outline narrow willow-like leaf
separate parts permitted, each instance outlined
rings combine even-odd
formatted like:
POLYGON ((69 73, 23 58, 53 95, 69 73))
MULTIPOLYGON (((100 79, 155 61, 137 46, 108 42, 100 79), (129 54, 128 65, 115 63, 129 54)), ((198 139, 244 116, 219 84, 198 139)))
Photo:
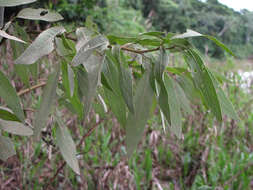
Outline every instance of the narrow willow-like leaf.
POLYGON ((8 106, 18 118, 22 121, 24 121, 25 118, 24 113, 21 107, 20 100, 15 90, 8 79, 6 78, 4 74, 0 71, 0 96, 8 106))
POLYGON ((183 110, 187 113, 189 114, 193 114, 193 112, 190 106, 190 102, 186 96, 183 89, 181 87, 175 80, 174 83, 175 92, 177 96, 177 98, 180 104, 180 106, 182 109, 183 110))
POLYGON ((17 18, 29 19, 34 20, 41 20, 49 22, 53 22, 61 20, 63 20, 63 18, 59 13, 53 12, 50 10, 39 8, 40 9, 26 8, 24 9, 23 9, 18 13, 17 18))
POLYGON ((169 60, 169 58, 166 52, 165 48, 161 47, 160 50, 159 60, 156 64, 155 62, 155 69, 156 77, 158 81, 162 81, 162 77, 165 69, 168 64, 169 60))
POLYGON ((108 41, 107 40, 104 36, 100 35, 99 35, 85 43, 79 50, 76 55, 73 59, 72 62, 73 66, 77 66, 81 64, 85 65, 89 65, 89 59, 92 54, 93 56, 94 51, 97 50, 100 52, 101 52, 107 48, 108 41))
POLYGON ((159 38, 164 38, 162 37, 166 34, 163 32, 156 31, 152 32, 147 32, 139 34, 141 36, 151 36, 159 38))
POLYGON ((76 147, 74 142, 67 128, 64 123, 63 123, 61 118, 56 117, 56 120, 58 124, 56 130, 56 142, 64 159, 67 163, 73 170, 76 174, 80 175, 80 171, 78 161, 76 155, 76 147))
POLYGON ((239 121, 241 119, 238 116, 238 115, 235 110, 232 104, 225 94, 221 87, 220 87, 218 82, 216 78, 214 77, 213 72, 212 74, 209 70, 208 72, 209 72, 212 79, 215 85, 218 97, 221 107, 222 113, 225 114, 235 120, 239 121))
POLYGON ((168 96, 168 103, 170 108, 170 112, 171 128, 172 132, 179 138, 181 138, 182 128, 182 117, 180 107, 180 103, 178 99, 178 95, 174 88, 174 80, 170 78, 166 73, 164 76, 164 85, 166 89, 168 96))
POLYGON ((0 129, 1 129, 5 131, 16 135, 27 136, 31 136, 33 134, 33 130, 30 128, 19 122, 13 121, 7 121, 0 119, 0 129))
POLYGON ((91 102, 93 101, 96 91, 103 62, 104 62, 104 56, 99 56, 91 55, 88 60, 86 60, 83 64, 85 68, 83 68, 79 67, 77 71, 77 76, 79 91, 82 99, 84 103, 84 116, 87 116, 88 112, 89 113, 91 106, 91 102))
POLYGON ((137 39, 139 38, 129 37, 120 37, 112 35, 108 35, 107 37, 111 45, 112 44, 123 45, 127 43, 134 43, 139 40, 137 39))
POLYGON ((79 27, 81 28, 77 28, 76 31, 77 41, 76 46, 76 50, 79 51, 81 47, 91 39, 93 34, 95 34, 89 30, 88 29, 84 27, 79 27))
POLYGON ((122 97, 115 94, 108 89, 106 88, 104 88, 104 92, 107 104, 108 104, 111 109, 111 110, 117 119, 121 126, 125 127, 126 123, 126 113, 127 109, 125 105, 125 103, 122 97))
POLYGON ((23 53, 19 58, 15 60, 15 64, 32 64, 36 62, 37 60, 53 51, 54 49, 54 39, 57 35, 62 33, 66 31, 65 30, 63 27, 52 27, 42 32, 35 40, 23 53))
POLYGON ((46 85, 44 89, 43 90, 42 97, 42 101, 41 101, 39 110, 37 111, 35 115, 34 128, 34 138, 38 140, 40 136, 41 131, 46 125, 47 120, 50 113, 51 109, 56 97, 56 90, 58 82, 60 68, 58 65, 57 68, 55 72, 50 75, 46 85))
POLYGON ((0 36, 11 40, 17 41, 22 43, 26 43, 26 42, 14 36, 7 34, 5 31, 1 30, 0 31, 0 36))
POLYGON ((7 108, 3 107, 0 107, 0 119, 11 121, 20 121, 20 119, 7 108))
POLYGON ((151 72, 150 71, 146 71, 143 76, 140 80, 136 88, 134 99, 135 110, 134 114, 130 112, 128 118, 127 117, 126 132, 126 138, 127 152, 129 156, 132 154, 140 140, 143 134, 144 129, 147 121, 150 115, 150 113, 152 106, 154 95, 153 90, 150 84, 150 76, 151 72))
POLYGON ((233 56, 235 56, 233 52, 221 42, 214 37, 213 36, 205 35, 199 33, 195 31, 188 29, 187 30, 185 33, 173 36, 171 39, 181 39, 193 37, 204 37, 212 41, 217 45, 227 52, 228 53, 233 56))
POLYGON ((121 51, 120 59, 120 63, 121 61, 119 68, 119 80, 121 93, 128 108, 130 112, 134 113, 133 93, 133 87, 132 74, 129 68, 128 67, 126 60, 122 52, 121 51))
POLYGON ((4 161, 7 161, 8 158, 16 154, 16 152, 14 148, 14 146, 10 138, 6 137, 0 135, 0 159, 4 161))
POLYGON ((168 123, 171 124, 170 111, 170 107, 168 101, 168 95, 165 87, 163 82, 161 82, 160 85, 160 91, 158 100, 159 106, 168 123))
POLYGON ((187 30, 185 33, 173 36, 171 39, 180 39, 184 38, 197 37, 203 36, 203 35, 195 31, 188 29, 187 30))
POLYGON ((222 117, 220 104, 217 95, 213 82, 208 71, 203 62, 201 58, 195 50, 189 49, 186 56, 186 60, 191 66, 194 72, 194 80, 196 84, 201 91, 205 100, 205 102, 219 121, 222 121, 222 117))
POLYGON ((35 0, 0 0, 0 6, 4 7, 8 7, 22 5, 31 3, 37 1, 35 0))

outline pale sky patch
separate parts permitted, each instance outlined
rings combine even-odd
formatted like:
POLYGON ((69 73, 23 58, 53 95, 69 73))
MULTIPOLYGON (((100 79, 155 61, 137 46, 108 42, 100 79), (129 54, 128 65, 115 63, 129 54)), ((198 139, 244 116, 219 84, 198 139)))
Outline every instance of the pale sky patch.
POLYGON ((247 9, 251 11, 253 11, 253 1, 251 0, 219 0, 220 3, 227 5, 227 6, 232 8, 237 11, 240 11, 242 9, 247 9))

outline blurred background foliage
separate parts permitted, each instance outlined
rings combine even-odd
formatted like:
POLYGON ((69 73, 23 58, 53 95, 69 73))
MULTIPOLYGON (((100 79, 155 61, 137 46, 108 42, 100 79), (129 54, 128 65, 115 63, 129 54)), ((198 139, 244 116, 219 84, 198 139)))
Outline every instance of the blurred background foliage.
MULTIPOLYGON (((64 17, 66 22, 74 23, 80 25, 80 23, 84 23, 87 17, 92 17, 102 33, 112 33, 126 35, 131 35, 145 31, 155 30, 159 31, 176 32, 180 33, 184 32, 187 28, 195 30, 201 33, 213 35, 230 47, 235 54, 240 58, 245 58, 250 57, 253 53, 253 13, 247 10, 243 10, 238 12, 220 3, 216 0, 209 0, 205 1, 195 0, 55 0, 53 1, 41 1, 39 2, 61 13, 64 17)), ((220 58, 224 57, 224 52, 209 41, 199 40, 193 42, 196 46, 211 57, 220 58)))

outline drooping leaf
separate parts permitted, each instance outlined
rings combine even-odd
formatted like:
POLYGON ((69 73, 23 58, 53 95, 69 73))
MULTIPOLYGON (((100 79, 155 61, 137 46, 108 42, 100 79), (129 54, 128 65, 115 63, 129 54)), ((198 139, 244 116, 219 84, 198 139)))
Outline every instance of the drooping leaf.
POLYGON ((160 49, 159 61, 156 63, 155 64, 155 72, 157 80, 160 81, 162 80, 162 77, 165 69, 168 64, 169 60, 169 58, 167 54, 165 49, 162 46, 160 49))
POLYGON ((29 19, 34 20, 41 20, 49 22, 53 22, 61 20, 63 20, 63 18, 59 13, 53 12, 50 10, 39 8, 40 9, 26 8, 24 9, 23 9, 18 13, 17 18, 29 19))
POLYGON ((25 117, 24 118, 24 113, 21 107, 20 101, 15 90, 8 79, 6 78, 4 74, 0 71, 0 96, 5 102, 8 106, 21 121, 24 121, 25 117))
POLYGON ((99 56, 91 55, 88 60, 86 60, 83 64, 84 68, 80 67, 78 68, 77 72, 77 76, 79 91, 82 99, 84 103, 84 117, 85 115, 86 117, 90 110, 91 104, 94 98, 96 91, 103 62, 104 62, 104 56, 99 56))
POLYGON ((32 64, 45 55, 46 55, 53 51, 54 49, 54 39, 57 35, 62 33, 66 31, 65 30, 63 27, 52 27, 42 32, 35 40, 23 53, 19 58, 15 60, 15 64, 32 64))
POLYGON ((208 70, 209 73, 211 77, 216 88, 217 95, 221 106, 222 113, 225 114, 235 120, 240 121, 240 117, 239 119, 238 115, 235 110, 232 104, 225 94, 221 87, 220 87, 218 82, 216 78, 214 77, 213 73, 208 70))
POLYGON ((56 71, 49 76, 47 83, 44 89, 43 88, 42 98, 39 110, 35 113, 34 130, 34 138, 38 140, 40 136, 41 130, 46 126, 46 122, 50 113, 51 109, 56 97, 56 90, 58 82, 60 68, 61 67, 57 66, 56 71))
POLYGON ((76 46, 76 50, 79 51, 81 47, 91 39, 94 34, 93 32, 84 27, 79 27, 81 28, 77 28, 76 31, 77 41, 76 46))
POLYGON ((130 112, 128 118, 127 117, 126 130, 126 138, 127 152, 129 156, 132 154, 140 140, 143 134, 144 129, 147 121, 150 115, 150 113, 153 101, 154 95, 153 90, 150 84, 150 77, 151 71, 147 70, 142 77, 137 85, 135 94, 134 99, 135 110, 134 114, 130 112))
POLYGON ((203 62, 201 58, 195 50, 189 49, 185 57, 187 62, 192 68, 194 75, 193 77, 196 85, 201 91, 205 100, 205 102, 211 110, 212 112, 219 121, 222 121, 222 117, 220 104, 217 95, 213 82, 208 71, 203 62))
POLYGON ((99 52, 103 52, 107 47, 108 42, 106 38, 104 36, 100 35, 90 40, 83 45, 79 50, 76 55, 72 60, 73 66, 77 66, 81 64, 88 65, 89 65, 88 61, 90 56, 94 53, 95 50, 98 50, 99 52))
POLYGON ((110 91, 109 89, 105 88, 104 87, 104 92, 106 100, 106 102, 109 106, 111 109, 111 110, 116 117, 119 123, 124 127, 125 127, 126 123, 126 109, 125 103, 122 97, 110 91))
POLYGON ((16 152, 14 148, 14 146, 10 138, 6 137, 0 135, 0 159, 4 161, 5 161, 10 157, 16 154, 16 152))
POLYGON ((170 78, 166 73, 164 76, 164 85, 166 89, 168 96, 168 102, 170 109, 170 119, 171 129, 174 134, 179 138, 181 138, 182 128, 182 117, 180 107, 180 103, 178 99, 178 95, 174 87, 174 80, 170 78))
POLYGON ((133 93, 133 89, 132 74, 129 68, 128 67, 126 60, 122 52, 121 51, 120 58, 119 57, 120 61, 121 62, 119 66, 119 81, 121 93, 128 108, 130 112, 134 113, 133 93))
POLYGON ((171 124, 170 111, 170 107, 168 101, 168 95, 165 87, 163 82, 161 82, 160 85, 160 91, 158 100, 159 106, 168 123, 171 124))
POLYGON ((26 42, 14 36, 7 34, 5 31, 1 30, 0 31, 0 36, 11 40, 17 41, 22 43, 26 43, 26 42))
POLYGON ((13 121, 7 121, 0 119, 0 129, 1 129, 5 131, 16 135, 27 136, 31 136, 33 134, 33 130, 30 128, 19 122, 13 121))
POLYGON ((187 30, 185 33, 173 36, 171 39, 181 39, 193 37, 204 37, 212 41, 217 45, 227 52, 228 53, 233 56, 235 56, 233 52, 221 42, 214 37, 213 36, 205 35, 199 33, 195 31, 188 29, 187 30))
POLYGON ((7 108, 3 107, 0 107, 0 119, 11 121, 20 121, 20 120, 15 114, 14 115, 12 111, 7 108))
POLYGON ((182 109, 183 110, 187 113, 189 114, 193 114, 193 112, 190 106, 190 102, 186 96, 183 89, 181 87, 175 80, 174 82, 174 86, 175 92, 177 96, 178 101, 180 104, 180 106, 182 109))
POLYGON ((80 175, 80 171, 78 161, 76 155, 76 147, 74 142, 67 128, 64 123, 63 123, 61 118, 56 117, 56 120, 58 124, 56 130, 56 142, 64 159, 67 163, 73 170, 76 174, 80 175))
POLYGON ((69 43, 70 43, 69 40, 65 39, 66 38, 62 36, 61 38, 56 37, 55 39, 56 47, 57 54, 61 56, 62 57, 64 57, 64 59, 70 62, 73 58, 76 52, 74 51, 76 50, 71 48, 69 43))
POLYGON ((0 0, 0 6, 3 7, 8 7, 22 5, 31 3, 37 1, 35 0, 0 0))

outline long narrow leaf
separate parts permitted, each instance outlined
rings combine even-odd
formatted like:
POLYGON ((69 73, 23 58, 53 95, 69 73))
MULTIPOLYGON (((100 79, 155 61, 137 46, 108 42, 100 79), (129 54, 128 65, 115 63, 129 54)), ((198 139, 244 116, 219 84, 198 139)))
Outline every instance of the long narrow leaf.
POLYGON ((37 60, 53 51, 54 49, 54 39, 57 35, 62 33, 66 31, 65 30, 63 27, 52 27, 42 32, 35 40, 23 53, 19 58, 15 60, 15 64, 32 64, 36 62, 37 60))
POLYGON ((10 157, 16 154, 16 152, 14 148, 14 146, 10 138, 6 137, 0 135, 0 159, 4 161, 5 161, 10 157))
POLYGON ((21 107, 20 101, 15 90, 12 86, 10 82, 0 70, 0 97, 3 99, 10 109, 12 109, 13 113, 22 121, 24 121, 25 117, 24 118, 24 113, 21 107))
POLYGON ((34 138, 37 139, 39 138, 41 130, 46 126, 46 122, 50 113, 51 109, 56 97, 56 90, 58 82, 60 67, 58 66, 55 72, 49 76, 46 87, 43 90, 42 99, 39 110, 38 110, 35 115, 34 128, 35 126, 34 134, 34 138))
POLYGON ((31 3, 37 1, 35 0, 0 0, 0 6, 4 7, 8 7, 22 5, 31 3))
POLYGON ((140 80, 137 86, 136 91, 134 98, 135 111, 134 114, 130 112, 128 118, 127 117, 126 132, 126 136, 127 152, 129 156, 132 154, 135 149, 141 138, 148 118, 149 118, 152 105, 152 103, 154 96, 153 90, 150 84, 150 71, 146 71, 144 75, 140 80))
POLYGON ((19 122, 13 121, 7 121, 0 119, 0 129, 1 129, 8 132, 16 135, 27 136, 31 136, 33 133, 32 129, 19 122))

